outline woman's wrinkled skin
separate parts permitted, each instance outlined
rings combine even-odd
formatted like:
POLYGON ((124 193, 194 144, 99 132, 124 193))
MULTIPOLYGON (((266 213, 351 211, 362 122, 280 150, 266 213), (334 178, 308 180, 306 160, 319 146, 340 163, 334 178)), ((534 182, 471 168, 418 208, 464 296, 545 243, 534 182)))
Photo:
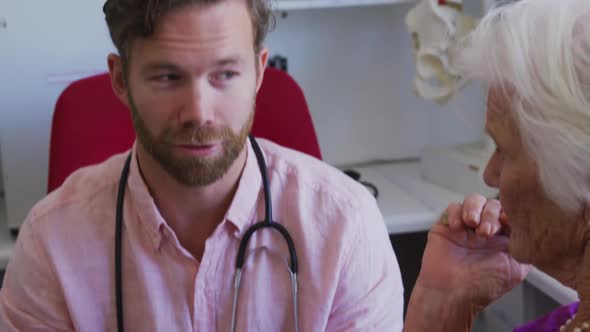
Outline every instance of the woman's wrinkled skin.
MULTIPOLYGON (((520 283, 533 265, 579 293, 581 303, 574 323, 590 320, 590 251, 588 244, 590 225, 590 212, 587 206, 574 214, 568 213, 551 200, 545 192, 540 180, 537 164, 527 150, 511 108, 514 95, 509 89, 491 87, 488 94, 486 129, 498 147, 489 161, 484 174, 484 179, 488 185, 499 189, 500 200, 492 199, 476 194, 467 197, 464 202, 450 204, 439 221, 430 231, 420 274, 413 292, 406 321, 406 331, 423 331, 422 326, 413 325, 413 308, 418 308, 420 302, 451 303, 458 308, 445 313, 448 322, 458 321, 455 325, 443 326, 441 331, 469 331, 473 317, 488 305, 520 283)), ((442 319, 437 312, 433 310, 432 319, 442 319)), ((425 309, 418 314, 424 315, 425 309)))

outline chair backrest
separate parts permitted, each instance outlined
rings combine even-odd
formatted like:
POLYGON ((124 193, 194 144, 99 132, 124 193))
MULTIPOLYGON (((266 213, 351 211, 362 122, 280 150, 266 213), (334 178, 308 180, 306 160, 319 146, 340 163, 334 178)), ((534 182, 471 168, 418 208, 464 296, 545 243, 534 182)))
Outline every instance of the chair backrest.
MULTIPOLYGON (((119 101, 112 91, 110 79, 108 73, 75 81, 64 90, 58 99, 53 117, 50 146, 48 188, 48 193, 60 186, 71 173, 82 167, 102 162, 111 156, 129 149, 136 138, 129 111, 126 106, 119 101)), ((256 99, 256 110, 252 132, 255 136, 265 138, 284 146, 303 152, 321 159, 320 149, 310 113, 303 92, 296 82, 287 73, 268 67, 265 72, 264 80, 256 99)))

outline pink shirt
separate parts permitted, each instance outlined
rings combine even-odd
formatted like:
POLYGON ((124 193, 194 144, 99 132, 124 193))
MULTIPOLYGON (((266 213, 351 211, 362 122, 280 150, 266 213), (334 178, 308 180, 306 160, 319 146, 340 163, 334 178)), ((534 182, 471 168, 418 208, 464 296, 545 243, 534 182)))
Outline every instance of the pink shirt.
MULTIPOLYGON (((402 331, 403 289, 399 269, 380 211, 368 191, 339 171, 313 158, 260 139, 268 166, 275 220, 285 226, 293 238, 299 258, 299 318, 301 331, 402 331)), ((7 267, 4 286, 0 292, 0 331, 116 331, 114 268, 114 238, 117 186, 127 153, 113 156, 102 164, 78 170, 57 190, 46 197, 33 208, 21 229, 14 253, 7 267)), ((236 253, 240 240, 247 228, 264 217, 261 179, 252 148, 248 144, 248 157, 237 191, 225 218, 207 241, 202 261, 198 261, 181 246, 176 236, 160 214, 139 173, 136 158, 132 161, 124 207, 123 250, 123 282, 125 326, 127 331, 230 331, 236 253)), ((267 229, 253 234, 247 253, 238 305, 238 331, 292 331, 294 327, 290 280, 285 258, 289 253, 281 237, 267 229)))

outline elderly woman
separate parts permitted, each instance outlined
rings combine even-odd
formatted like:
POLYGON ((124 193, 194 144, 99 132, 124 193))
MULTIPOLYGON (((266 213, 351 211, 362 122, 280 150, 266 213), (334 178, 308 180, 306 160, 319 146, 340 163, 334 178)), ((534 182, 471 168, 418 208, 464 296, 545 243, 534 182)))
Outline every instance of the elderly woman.
POLYGON ((486 129, 497 145, 497 149, 489 161, 484 175, 486 183, 500 189, 499 201, 476 195, 470 196, 461 204, 451 204, 430 233, 421 271, 409 304, 405 331, 468 331, 475 315, 522 280, 532 265, 577 291, 581 302, 557 310, 548 316, 514 331, 590 331, 590 0, 523 0, 494 10, 485 17, 469 39, 461 60, 468 75, 489 84, 486 129))

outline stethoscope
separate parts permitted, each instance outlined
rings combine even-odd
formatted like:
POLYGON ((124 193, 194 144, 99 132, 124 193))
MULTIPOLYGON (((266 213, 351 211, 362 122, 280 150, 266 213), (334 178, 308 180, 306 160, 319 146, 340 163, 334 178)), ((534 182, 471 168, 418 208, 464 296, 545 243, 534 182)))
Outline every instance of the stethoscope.
MULTIPOLYGON (((236 269, 234 281, 234 289, 232 309, 231 331, 234 332, 236 327, 237 309, 238 296, 241 282, 242 270, 245 260, 245 255, 249 240, 256 231, 265 228, 271 228, 277 230, 281 235, 285 241, 288 247, 290 258, 290 264, 289 269, 291 280, 294 322, 295 326, 295 331, 299 332, 299 326, 297 308, 297 295, 298 291, 297 276, 298 268, 297 257, 294 244, 290 235, 286 228, 272 219, 272 205, 266 163, 260 147, 253 136, 249 136, 251 144, 255 153, 262 179, 263 185, 265 208, 265 216, 264 220, 254 224, 248 228, 240 242, 236 260, 236 269)), ((121 258, 122 246, 122 227, 124 195, 130 168, 131 158, 131 154, 129 154, 122 172, 119 183, 116 210, 115 253, 115 268, 117 328, 119 332, 124 332, 123 307, 122 270, 122 262, 121 258)))

